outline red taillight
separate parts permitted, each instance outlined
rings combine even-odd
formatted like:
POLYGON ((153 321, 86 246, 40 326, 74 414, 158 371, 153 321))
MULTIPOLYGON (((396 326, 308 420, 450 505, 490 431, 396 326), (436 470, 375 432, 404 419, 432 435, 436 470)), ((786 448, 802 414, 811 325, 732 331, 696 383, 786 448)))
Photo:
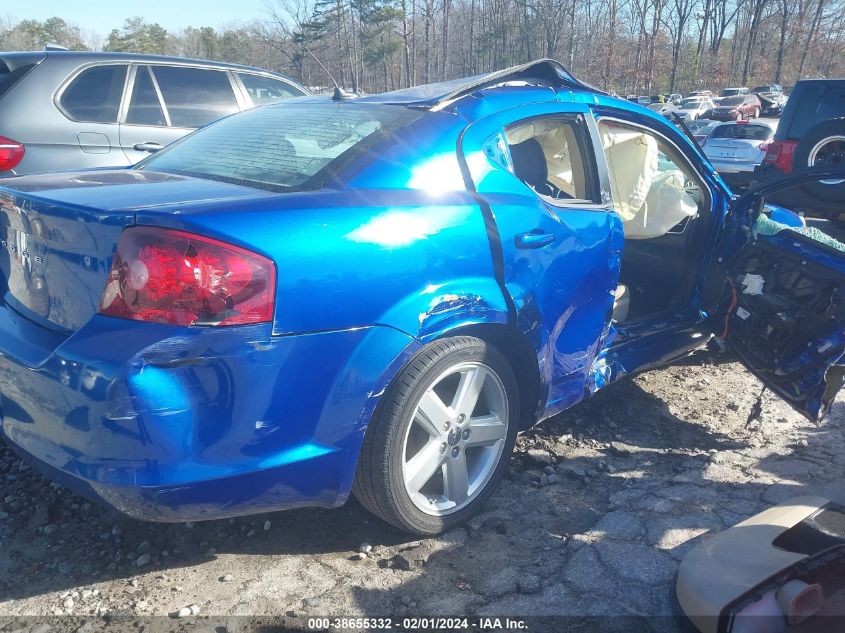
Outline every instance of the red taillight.
POLYGON ((25 153, 25 148, 23 144, 8 138, 0 136, 0 172, 10 170, 17 166, 23 158, 25 153))
POLYGON ((773 165, 785 173, 790 173, 793 168, 793 157, 794 151, 797 145, 796 141, 772 141, 768 144, 764 161, 765 164, 773 165))
POLYGON ((275 267, 269 259, 241 248, 209 238, 180 231, 150 227, 133 227, 123 231, 99 307, 101 314, 135 320, 182 325, 231 325, 272 321, 275 291, 275 267))

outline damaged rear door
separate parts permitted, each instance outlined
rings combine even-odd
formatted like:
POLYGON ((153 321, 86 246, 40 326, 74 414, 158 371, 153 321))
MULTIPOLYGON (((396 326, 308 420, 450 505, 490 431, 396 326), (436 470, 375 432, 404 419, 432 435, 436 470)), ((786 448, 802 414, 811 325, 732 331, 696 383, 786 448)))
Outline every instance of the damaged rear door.
POLYGON ((761 183, 733 201, 715 267, 711 272, 708 287, 713 307, 714 329, 747 368, 775 393, 811 420, 819 420, 827 413, 845 378, 845 246, 816 229, 793 228, 773 222, 761 214, 765 198, 775 192, 807 182, 845 174, 841 167, 802 171, 775 182, 761 183))

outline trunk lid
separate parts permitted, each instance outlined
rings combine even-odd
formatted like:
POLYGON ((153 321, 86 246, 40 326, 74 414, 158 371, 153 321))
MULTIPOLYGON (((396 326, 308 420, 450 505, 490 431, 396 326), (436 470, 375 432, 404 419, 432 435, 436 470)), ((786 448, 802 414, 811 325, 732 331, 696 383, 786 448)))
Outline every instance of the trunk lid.
POLYGON ((715 138, 711 136, 707 140, 705 147, 705 152, 710 160, 720 162, 728 162, 732 161, 741 162, 758 162, 762 161, 763 155, 759 148, 763 141, 753 141, 733 139, 715 138))
POLYGON ((124 227, 135 222, 135 211, 167 205, 171 213, 174 204, 188 207, 199 202, 263 196, 264 192, 234 185, 154 172, 127 170, 75 172, 28 176, 5 180, 0 188, 0 300, 15 311, 43 326, 65 333, 75 332, 96 313, 118 240, 124 227))

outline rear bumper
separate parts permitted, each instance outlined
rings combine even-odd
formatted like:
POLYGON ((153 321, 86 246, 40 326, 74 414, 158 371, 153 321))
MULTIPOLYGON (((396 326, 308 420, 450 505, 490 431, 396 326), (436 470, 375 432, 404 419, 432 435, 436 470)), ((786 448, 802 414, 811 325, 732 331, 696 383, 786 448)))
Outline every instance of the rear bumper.
POLYGON ((61 341, 24 319, 0 319, 0 432, 26 460, 52 478, 127 515, 148 520, 170 521, 210 519, 305 506, 332 506, 342 504, 349 494, 364 430, 382 389, 419 344, 405 334, 383 326, 296 336, 272 337, 270 325, 218 328, 189 328, 132 322, 98 315, 71 337, 61 341))

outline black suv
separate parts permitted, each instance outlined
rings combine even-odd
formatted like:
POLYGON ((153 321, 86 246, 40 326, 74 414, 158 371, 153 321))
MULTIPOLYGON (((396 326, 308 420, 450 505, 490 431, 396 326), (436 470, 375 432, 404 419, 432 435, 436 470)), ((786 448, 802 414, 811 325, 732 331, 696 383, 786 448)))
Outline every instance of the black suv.
MULTIPOLYGON (((769 144, 763 164, 757 168, 758 180, 776 179, 795 170, 833 163, 845 163, 845 79, 799 80, 791 92, 773 140, 769 144)), ((831 219, 841 224, 845 221, 845 180, 815 181, 799 187, 784 190, 770 201, 790 208, 803 210, 807 215, 831 219)))

